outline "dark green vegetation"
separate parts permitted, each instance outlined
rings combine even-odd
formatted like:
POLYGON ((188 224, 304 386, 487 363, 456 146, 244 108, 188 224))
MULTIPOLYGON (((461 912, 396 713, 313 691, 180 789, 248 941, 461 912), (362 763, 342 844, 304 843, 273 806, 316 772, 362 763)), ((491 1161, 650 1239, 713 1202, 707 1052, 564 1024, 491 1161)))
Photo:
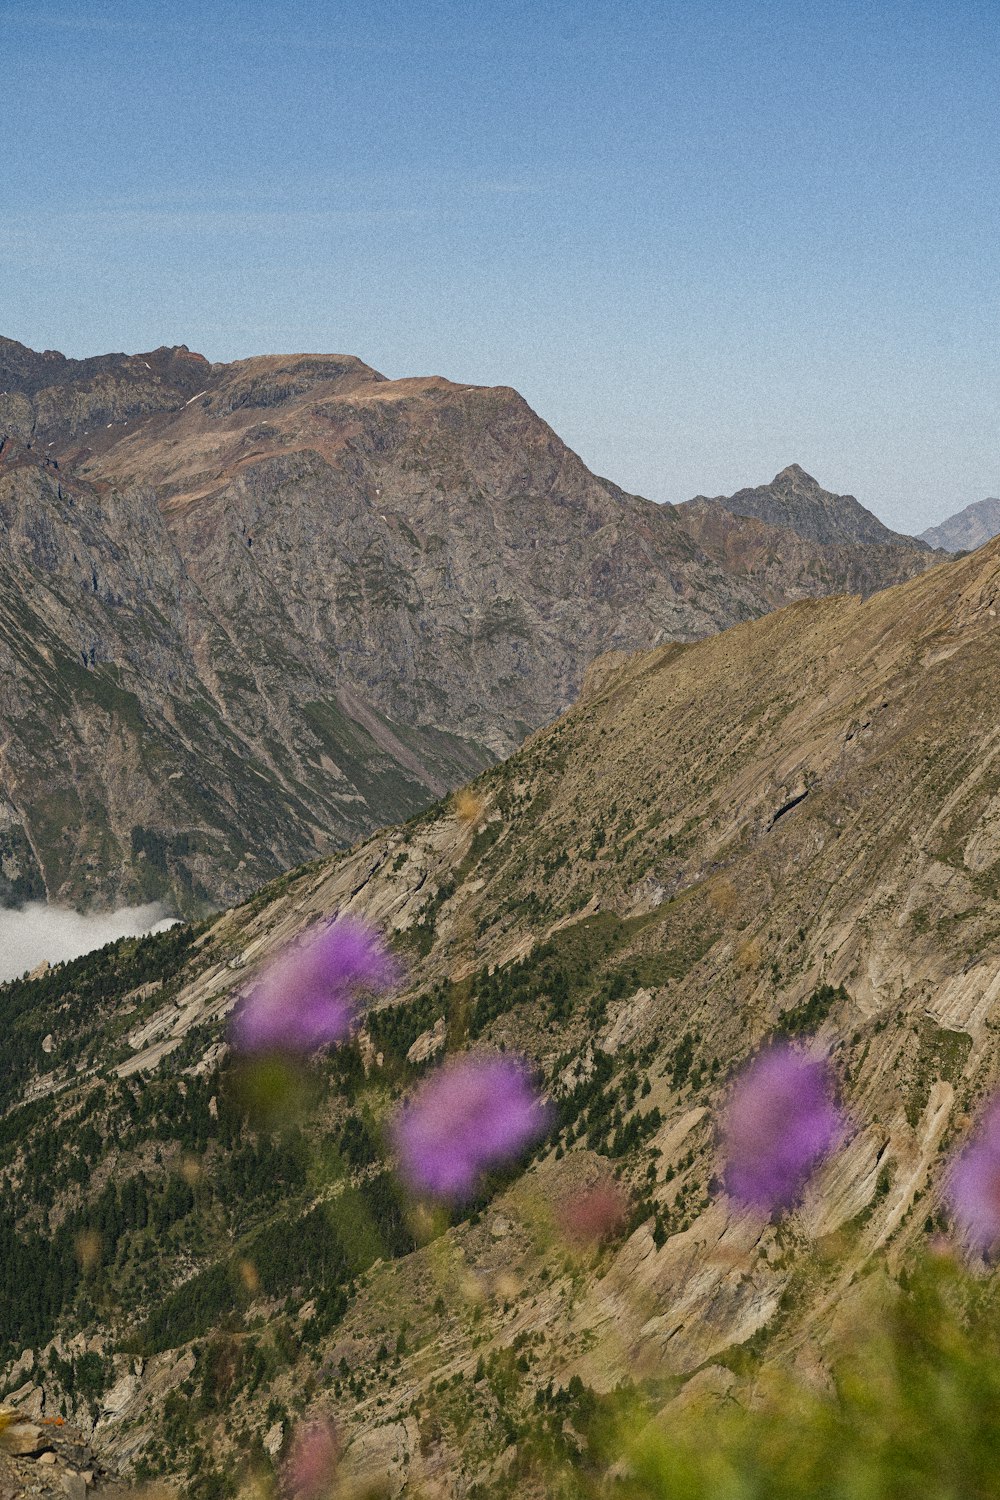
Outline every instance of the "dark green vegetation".
POLYGON ((17 907, 29 902, 44 899, 46 894, 45 883, 30 843, 20 828, 12 827, 0 831, 0 907, 17 907))
POLYGON ((816 1033, 828 1017, 837 1001, 847 1001, 849 997, 843 986, 834 987, 827 984, 819 987, 806 999, 796 1006, 782 1013, 776 1028, 776 1036, 793 1039, 816 1033))

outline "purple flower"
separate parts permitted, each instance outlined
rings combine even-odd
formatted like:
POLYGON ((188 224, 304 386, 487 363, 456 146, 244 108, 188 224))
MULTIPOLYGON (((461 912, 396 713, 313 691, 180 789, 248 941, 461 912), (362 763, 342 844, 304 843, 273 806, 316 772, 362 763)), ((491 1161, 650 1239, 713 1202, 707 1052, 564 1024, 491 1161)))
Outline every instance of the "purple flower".
POLYGON ((311 930, 267 965, 238 1005, 232 1020, 232 1041, 241 1050, 249 1052, 308 1052, 319 1046, 343 1039, 349 1033, 357 990, 385 990, 398 979, 397 966, 376 932, 356 919, 340 917, 311 930))
POLYGON ((793 1205, 813 1168, 826 1156, 844 1128, 841 1115, 831 1098, 830 1069, 825 1060, 812 1060, 787 1046, 777 1046, 760 1054, 740 1075, 732 1090, 722 1129, 726 1187, 731 1196, 744 1205, 771 1211, 793 1205))
POLYGON ((470 1056, 448 1064, 427 1081, 397 1119, 393 1134, 402 1174, 412 1188, 449 1201, 469 1197, 483 1171, 518 1155, 523 1148, 544 1134, 549 1113, 539 1099, 522 1064, 500 1056, 487 1058, 470 1056))
POLYGON ((1000 1096, 996 1096, 987 1109, 980 1130, 952 1168, 947 1185, 947 1194, 956 1223, 971 1247, 984 1253, 992 1248, 1000 1238, 1000 1096))

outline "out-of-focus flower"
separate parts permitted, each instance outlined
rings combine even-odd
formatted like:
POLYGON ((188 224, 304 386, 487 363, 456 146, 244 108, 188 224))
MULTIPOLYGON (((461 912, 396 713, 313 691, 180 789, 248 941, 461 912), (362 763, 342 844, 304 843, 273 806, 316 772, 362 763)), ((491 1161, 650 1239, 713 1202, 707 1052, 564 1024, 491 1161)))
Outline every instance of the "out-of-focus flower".
POLYGON ((327 1418, 317 1418, 296 1429, 282 1472, 281 1491, 290 1500, 324 1500, 332 1494, 340 1452, 340 1443, 334 1425, 327 1418))
POLYGON ((502 1056, 468 1057, 446 1065, 423 1085, 411 1103, 402 1111, 394 1126, 394 1143, 404 1178, 413 1189, 447 1201, 468 1197, 484 1170, 515 1157, 525 1146, 544 1134, 549 1114, 538 1097, 522 1064, 502 1056))
POLYGON ((309 1052, 319 1046, 344 1039, 349 1032, 357 992, 385 990, 398 980, 398 967, 375 930, 354 918, 339 918, 323 924, 286 949, 266 967, 238 1005, 232 1020, 233 1043, 244 1052, 309 1052))
POLYGON ((459 821, 467 825, 471 825, 478 822, 484 810, 484 804, 482 798, 470 788, 466 787, 458 790, 454 795, 452 804, 455 814, 459 821))
POLYGON ((598 1180, 563 1204, 559 1213, 559 1221, 566 1235, 579 1245, 595 1245, 618 1229, 624 1222, 628 1207, 628 1200, 618 1184, 609 1178, 598 1180))
POLYGON ((793 1205, 811 1172, 830 1151, 844 1129, 842 1117, 832 1098, 829 1066, 825 1060, 812 1059, 788 1046, 777 1046, 760 1054, 742 1073, 732 1089, 722 1128, 726 1189, 742 1205, 771 1211, 793 1205))
POLYGON ((187 1185, 192 1188, 196 1187, 202 1180, 204 1173, 202 1165, 198 1158, 189 1152, 182 1157, 180 1164, 180 1174, 187 1185))
POLYGON ((102 1251, 102 1237, 96 1230, 88 1229, 78 1233, 75 1239, 74 1246, 77 1259, 84 1273, 92 1271, 99 1265, 102 1251))
POLYGON ((246 1259, 240 1259, 237 1263, 237 1271, 244 1286, 251 1296, 255 1296, 260 1288, 260 1277, 256 1267, 252 1262, 246 1259))
POLYGON ((975 1251, 985 1252, 995 1247, 1000 1238, 1000 1096, 996 1096, 988 1107, 977 1134, 952 1167, 947 1184, 947 1196, 957 1225, 964 1238, 975 1251))
POLYGON ((467 1304, 471 1307, 476 1307, 482 1304, 486 1297, 486 1288, 482 1278, 474 1274, 469 1274, 463 1278, 460 1284, 460 1291, 467 1304))

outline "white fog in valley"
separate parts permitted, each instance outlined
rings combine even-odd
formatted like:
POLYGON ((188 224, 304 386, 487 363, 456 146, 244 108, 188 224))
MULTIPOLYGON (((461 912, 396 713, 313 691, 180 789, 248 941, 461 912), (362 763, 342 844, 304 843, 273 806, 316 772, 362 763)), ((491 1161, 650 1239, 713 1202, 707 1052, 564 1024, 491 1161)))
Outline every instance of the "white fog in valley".
POLYGON ((120 937, 141 935, 170 928, 177 919, 167 915, 161 903, 122 908, 111 912, 80 913, 74 910, 33 903, 19 909, 0 909, 0 982, 19 977, 46 961, 51 964, 76 958, 120 937))

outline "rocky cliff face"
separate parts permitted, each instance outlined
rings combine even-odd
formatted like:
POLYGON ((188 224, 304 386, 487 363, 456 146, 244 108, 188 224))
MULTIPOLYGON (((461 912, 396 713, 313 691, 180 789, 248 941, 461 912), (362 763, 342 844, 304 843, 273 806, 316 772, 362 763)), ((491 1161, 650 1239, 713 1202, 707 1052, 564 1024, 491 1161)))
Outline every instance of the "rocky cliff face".
POLYGON ((13 437, 48 452, 81 434, 88 434, 180 407, 212 377, 212 368, 203 356, 191 353, 185 346, 163 348, 141 355, 112 354, 81 360, 67 359, 55 350, 37 353, 14 341, 0 337, 0 439, 13 437))
POLYGON ((234 901, 280 870, 406 816, 512 748, 573 701, 588 665, 600 652, 697 639, 793 599, 847 589, 868 592, 929 567, 934 557, 911 542, 824 545, 714 506, 658 507, 593 476, 513 390, 458 386, 437 378, 390 381, 350 356, 263 357, 215 367, 183 347, 76 362, 0 340, 0 898, 101 902, 162 897, 183 913, 234 901))
POLYGON ((868 1270, 892 1278, 942 1225, 943 1166, 1000 1077, 1000 770, 996 718, 1000 544, 872 597, 805 601, 700 642, 596 662, 580 703, 456 800, 283 881, 209 926, 119 948, 0 992, 9 1023, 3 1156, 6 1265, 28 1256, 46 1298, 9 1298, 10 1386, 37 1415, 59 1400, 70 1334, 99 1365, 92 1441, 121 1465, 202 1477, 231 1451, 277 1453, 301 1408, 337 1413, 353 1473, 405 1493, 545 1493, 531 1460, 552 1426, 626 1377, 646 1382, 653 1409, 681 1390, 745 1395, 768 1364, 791 1364, 822 1381, 824 1349, 850 1315, 868 1270), (367 1016, 357 1042, 317 1068, 317 1096, 289 1136, 258 1135, 243 1123, 220 1027, 242 981, 317 914, 360 912, 387 930, 409 966, 405 993, 367 1016), (525 1171, 499 1180, 419 1249, 394 1197, 380 1127, 434 1058, 469 1045, 524 1051, 559 1108, 553 1133, 525 1171), (775 1226, 734 1212, 719 1190, 714 1125, 730 1071, 775 1033, 814 1039, 830 1051, 851 1120, 849 1137, 794 1214, 775 1226), (613 1168, 633 1207, 601 1250, 579 1251, 560 1229, 561 1204, 613 1168), (94 1233, 90 1280, 59 1269, 65 1246, 94 1233), (37 1230, 47 1212, 55 1248, 37 1230))

